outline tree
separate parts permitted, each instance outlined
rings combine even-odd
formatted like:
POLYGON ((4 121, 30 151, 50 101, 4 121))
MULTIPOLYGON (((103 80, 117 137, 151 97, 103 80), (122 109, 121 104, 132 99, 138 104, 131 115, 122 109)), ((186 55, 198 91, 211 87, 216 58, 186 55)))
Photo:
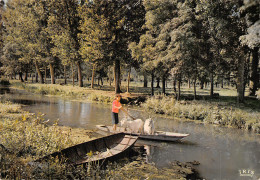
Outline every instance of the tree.
POLYGON ((89 62, 92 66, 92 77, 91 88, 94 88, 94 81, 95 73, 97 66, 103 63, 106 63, 105 58, 106 57, 108 57, 105 50, 106 49, 104 39, 110 38, 107 35, 108 29, 108 24, 105 19, 103 15, 99 15, 98 13, 99 9, 97 9, 98 7, 91 3, 83 6, 79 8, 80 18, 81 16, 80 28, 81 32, 79 35, 81 48, 80 46, 80 52, 85 62, 89 62))
POLYGON ((127 60, 129 56, 128 47, 128 43, 131 41, 136 41, 139 39, 139 35, 142 30, 141 28, 144 21, 143 18, 144 13, 144 9, 139 0, 131 1, 125 1, 113 0, 109 1, 95 0, 84 4, 84 7, 85 13, 82 18, 83 20, 81 24, 82 34, 82 42, 84 50, 83 53, 87 59, 93 62, 97 61, 106 61, 107 64, 114 64, 115 93, 120 93, 120 83, 121 79, 120 76, 121 72, 120 69, 121 63, 127 60))
POLYGON ((240 7, 240 11, 241 15, 245 20, 247 25, 247 33, 239 37, 242 43, 242 45, 245 45, 251 49, 252 58, 251 67, 250 83, 249 86, 250 95, 254 96, 256 93, 257 89, 259 85, 259 76, 258 72, 259 56, 260 36, 259 30, 260 28, 260 18, 259 20, 260 9, 259 2, 251 0, 247 1, 244 1, 243 5, 240 7))
MULTIPOLYGON (((41 45, 42 44, 38 43, 40 33, 41 33, 38 20, 34 14, 34 10, 32 7, 33 2, 31 2, 24 0, 20 1, 16 0, 12 0, 7 2, 7 7, 4 13, 4 22, 6 30, 5 37, 5 45, 8 46, 15 46, 18 51, 14 54, 19 54, 17 58, 15 58, 18 64, 25 66, 29 66, 29 64, 33 62, 40 77, 42 84, 43 82, 43 77, 39 67, 39 63, 43 63, 41 56, 41 45)), ((22 66, 20 69, 23 70, 22 66)), ((5 49, 10 49, 9 47, 5 49)))
MULTIPOLYGON (((4 28, 5 30, 4 26, 3 19, 4 8, 4 4, 5 4, 3 0, 1 0, 0 3, 0 57, 1 57, 3 53, 4 41, 4 28)), ((0 68, 2 65, 1 60, 0 62, 0 68)))
MULTIPOLYGON (((233 71, 237 77, 237 83, 238 101, 244 101, 244 91, 245 87, 244 78, 245 74, 244 70, 246 61, 246 55, 248 51, 242 47, 239 41, 239 37, 244 33, 244 22, 240 19, 239 15, 239 11, 240 2, 231 0, 225 1, 223 0, 215 1, 209 0, 211 1, 198 1, 197 6, 197 10, 198 14, 197 18, 201 20, 203 25, 202 30, 204 39, 206 39, 206 45, 203 51, 205 55, 205 63, 209 67, 209 71, 211 73, 211 81, 213 80, 213 73, 216 74, 216 72, 221 73, 229 71, 233 71)), ((211 95, 213 95, 213 81, 211 84, 211 95)))
POLYGON ((51 52, 61 59, 64 66, 67 66, 70 62, 72 65, 72 70, 74 62, 77 67, 78 71, 79 85, 81 87, 83 86, 82 71, 81 62, 82 64, 82 59, 80 53, 80 45, 78 36, 80 32, 79 27, 79 23, 80 19, 78 9, 79 5, 79 1, 75 0, 48 0, 48 6, 50 10, 50 16, 48 20, 48 30, 47 30, 51 37, 54 47, 51 48, 51 52))
POLYGON ((154 92, 153 89, 153 81, 155 73, 162 77, 163 87, 163 93, 165 93, 165 82, 172 64, 171 59, 166 56, 167 52, 167 47, 170 42, 169 33, 168 28, 162 28, 164 24, 170 19, 176 16, 176 5, 177 1, 162 0, 154 1, 148 0, 143 1, 146 12, 145 17, 146 21, 145 24, 146 32, 140 38, 138 45, 135 41, 129 45, 129 49, 130 49, 133 57, 140 62, 143 69, 151 74, 152 78, 151 86, 152 92, 152 96, 154 92))

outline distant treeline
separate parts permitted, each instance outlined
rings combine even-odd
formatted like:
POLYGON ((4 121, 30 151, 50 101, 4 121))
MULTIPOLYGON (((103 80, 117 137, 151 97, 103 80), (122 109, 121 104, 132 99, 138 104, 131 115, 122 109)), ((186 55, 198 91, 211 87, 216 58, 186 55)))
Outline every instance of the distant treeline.
POLYGON ((170 78, 180 90, 180 85, 184 80, 193 82, 195 95, 197 82, 203 85, 207 82, 211 82, 210 96, 214 95, 214 81, 221 79, 236 84, 238 95, 238 102, 243 102, 246 84, 250 87, 250 95, 254 96, 259 86, 259 68, 260 22, 259 18, 260 10, 259 2, 255 0, 134 0, 25 0, 9 0, 6 4, 1 0, 0 33, 0 57, 1 74, 12 78, 15 74, 19 74, 21 81, 26 80, 28 74, 37 73, 40 83, 45 83, 47 73, 51 78, 51 83, 55 85, 55 77, 63 75, 65 84, 67 81, 67 76, 71 77, 74 83, 75 67, 79 86, 83 87, 83 77, 92 77, 91 87, 93 88, 95 76, 114 78, 115 93, 121 92, 120 86, 123 72, 127 72, 130 83, 131 68, 135 68, 139 74, 144 75, 144 86, 147 86, 147 77, 151 76, 151 94, 154 94, 153 81, 160 79, 162 83, 162 92, 165 93, 166 81, 170 78))

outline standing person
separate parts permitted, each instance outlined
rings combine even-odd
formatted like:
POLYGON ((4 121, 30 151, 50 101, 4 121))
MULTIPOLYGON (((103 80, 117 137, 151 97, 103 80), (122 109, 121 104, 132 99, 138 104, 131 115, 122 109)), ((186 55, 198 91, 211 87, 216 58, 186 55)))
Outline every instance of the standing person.
POLYGON ((117 94, 112 104, 112 116, 113 130, 116 131, 117 125, 119 122, 118 117, 119 109, 126 113, 128 116, 129 114, 127 112, 122 106, 120 102, 121 98, 121 95, 119 94, 117 94))

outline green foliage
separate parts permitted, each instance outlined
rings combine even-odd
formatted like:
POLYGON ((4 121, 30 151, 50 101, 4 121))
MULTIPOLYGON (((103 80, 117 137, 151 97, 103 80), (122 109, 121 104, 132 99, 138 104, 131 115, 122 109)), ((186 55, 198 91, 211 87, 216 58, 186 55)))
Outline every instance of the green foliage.
POLYGON ((90 2, 86 2, 79 10, 81 19, 80 28, 82 32, 79 36, 81 39, 81 53, 85 60, 96 65, 100 67, 114 64, 116 79, 115 77, 116 84, 115 88, 118 94, 121 90, 120 89, 120 66, 121 62, 125 62, 131 65, 131 58, 127 48, 129 41, 137 41, 142 31, 142 26, 144 22, 144 10, 142 5, 138 0, 130 1, 119 1, 115 0, 109 1, 95 0, 90 2))
POLYGON ((242 43, 242 44, 246 45, 250 48, 252 49, 255 47, 259 47, 260 45, 260 37, 259 32, 260 24, 260 20, 259 16, 260 12, 259 2, 252 0, 247 0, 249 1, 244 1, 244 3, 242 7, 240 7, 241 16, 244 17, 247 24, 247 30, 246 34, 241 36, 240 39, 242 43))
POLYGON ((82 61, 79 52, 79 41, 78 37, 79 31, 79 17, 78 8, 79 6, 78 1, 74 0, 64 1, 60 0, 56 1, 50 0, 47 2, 49 11, 48 24, 46 31, 47 31, 51 38, 52 42, 55 45, 51 48, 51 52, 61 59, 63 66, 77 61, 82 61))

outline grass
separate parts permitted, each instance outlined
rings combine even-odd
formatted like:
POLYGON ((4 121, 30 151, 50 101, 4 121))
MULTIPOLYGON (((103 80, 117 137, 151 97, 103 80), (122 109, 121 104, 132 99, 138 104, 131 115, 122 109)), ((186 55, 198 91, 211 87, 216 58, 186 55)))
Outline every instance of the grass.
POLYGON ((30 179, 47 178, 51 175, 54 176, 60 176, 62 172, 66 170, 66 167, 56 162, 51 162, 50 167, 47 171, 41 171, 40 175, 36 172, 40 169, 37 167, 33 167, 28 165, 29 162, 51 153, 65 148, 91 139, 85 130, 81 130, 81 137, 74 132, 80 129, 73 129, 65 127, 60 127, 55 124, 50 126, 44 121, 42 115, 37 115, 30 114, 21 110, 21 106, 16 104, 12 104, 9 102, 1 102, 0 107, 1 111, 0 124, 0 178, 9 179, 24 179, 25 177, 30 179), (74 136, 71 135, 73 132, 74 136))
POLYGON ((230 126, 235 127, 241 129, 246 129, 251 130, 257 133, 260 133, 260 122, 259 118, 260 116, 260 112, 246 107, 240 107, 231 101, 213 101, 197 100, 187 101, 181 100, 183 101, 176 101, 174 97, 168 96, 156 96, 151 98, 150 98, 144 103, 142 105, 144 109, 157 114, 165 114, 172 117, 177 117, 181 119, 187 119, 200 121, 205 123, 216 124, 224 126, 230 126))
POLYGON ((114 97, 114 92, 100 91, 84 87, 79 87, 70 85, 66 85, 52 84, 54 85, 48 84, 35 84, 23 83, 15 81, 12 82, 12 87, 25 90, 29 92, 36 93, 44 95, 52 95, 66 97, 75 99, 86 100, 95 101, 99 101, 107 103, 111 103, 114 97))

